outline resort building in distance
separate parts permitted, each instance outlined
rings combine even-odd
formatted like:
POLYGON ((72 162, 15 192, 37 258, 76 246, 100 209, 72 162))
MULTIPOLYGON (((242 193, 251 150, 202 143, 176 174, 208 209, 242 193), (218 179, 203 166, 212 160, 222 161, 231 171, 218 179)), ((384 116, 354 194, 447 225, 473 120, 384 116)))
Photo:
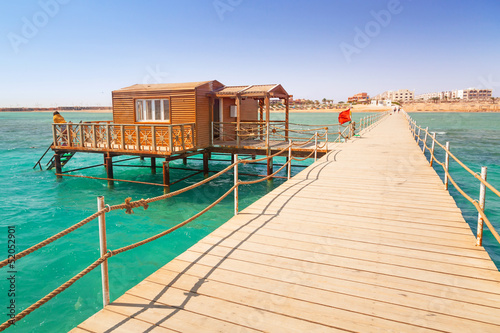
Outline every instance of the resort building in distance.
POLYGON ((373 99, 378 101, 383 100, 391 100, 393 103, 394 101, 401 102, 405 102, 413 100, 415 95, 414 96, 414 91, 411 91, 407 89, 399 89, 401 90, 393 91, 389 90, 389 91, 384 92, 374 97, 373 99))
POLYGON ((417 95, 415 98, 415 100, 450 100, 458 99, 463 100, 481 100, 488 99, 492 97, 492 89, 486 89, 468 88, 468 89, 449 91, 436 92, 417 95))
POLYGON ((359 93, 351 97, 348 97, 348 101, 349 103, 353 102, 358 103, 368 103, 370 98, 366 92, 362 92, 364 93, 359 93))

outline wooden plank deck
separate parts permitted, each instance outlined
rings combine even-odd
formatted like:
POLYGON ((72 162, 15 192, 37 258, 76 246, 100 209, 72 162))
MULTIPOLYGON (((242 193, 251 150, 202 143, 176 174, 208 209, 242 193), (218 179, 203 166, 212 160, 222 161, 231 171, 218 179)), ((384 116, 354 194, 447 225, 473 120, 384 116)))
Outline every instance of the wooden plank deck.
POLYGON ((442 182, 427 162, 412 139, 402 115, 391 115, 362 137, 336 147, 334 151, 246 209, 188 250, 147 278, 103 310, 79 325, 75 332, 124 332, 345 332, 500 332, 500 274, 484 249, 475 245, 475 239, 451 196, 443 188, 442 182))

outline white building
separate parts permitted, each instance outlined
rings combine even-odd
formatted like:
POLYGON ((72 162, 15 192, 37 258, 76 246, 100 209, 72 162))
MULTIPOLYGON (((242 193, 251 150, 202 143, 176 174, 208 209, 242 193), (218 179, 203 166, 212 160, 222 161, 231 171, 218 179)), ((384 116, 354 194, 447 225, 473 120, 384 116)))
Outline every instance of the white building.
POLYGON ((459 99, 470 100, 476 100, 487 99, 491 98, 492 94, 492 89, 486 89, 468 88, 468 89, 449 91, 438 92, 422 94, 415 96, 415 100, 428 100, 432 99, 447 100, 459 99))
POLYGON ((399 89, 401 90, 393 91, 387 91, 374 97, 374 99, 378 100, 382 100, 399 101, 405 102, 408 101, 413 100, 415 96, 413 91, 411 91, 407 89, 399 89))

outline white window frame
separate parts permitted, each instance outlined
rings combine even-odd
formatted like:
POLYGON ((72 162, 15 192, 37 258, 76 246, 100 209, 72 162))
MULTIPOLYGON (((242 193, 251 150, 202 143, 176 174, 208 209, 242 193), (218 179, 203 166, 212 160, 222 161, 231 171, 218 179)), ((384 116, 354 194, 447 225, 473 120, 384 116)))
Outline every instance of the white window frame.
POLYGON ((134 105, 135 116, 136 122, 170 122, 171 115, 170 114, 170 98, 150 98, 148 99, 136 99, 134 105), (148 101, 151 101, 152 108, 151 113, 152 119, 147 119, 147 113, 146 106, 148 101), (160 115, 161 113, 161 119, 156 119, 156 101, 160 101, 161 110, 160 115), (142 112, 141 117, 138 117, 138 112, 137 107, 138 103, 142 103, 142 112), (168 105, 169 109, 165 111, 164 107, 165 105, 165 101, 168 101, 168 105), (165 114, 168 114, 168 119, 165 119, 165 114))

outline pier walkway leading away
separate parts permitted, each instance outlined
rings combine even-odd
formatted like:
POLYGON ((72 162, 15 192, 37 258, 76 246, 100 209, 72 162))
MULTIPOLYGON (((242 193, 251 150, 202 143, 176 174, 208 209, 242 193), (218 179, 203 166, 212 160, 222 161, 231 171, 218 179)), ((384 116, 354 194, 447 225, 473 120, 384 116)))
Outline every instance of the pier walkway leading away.
POLYGON ((299 174, 253 204, 202 240, 77 327, 73 332, 256 332, 333 332, 340 331, 363 332, 500 332, 500 274, 484 249, 475 245, 475 238, 450 195, 413 140, 403 115, 395 114, 385 118, 370 131, 348 143, 336 145, 335 149, 299 174))

